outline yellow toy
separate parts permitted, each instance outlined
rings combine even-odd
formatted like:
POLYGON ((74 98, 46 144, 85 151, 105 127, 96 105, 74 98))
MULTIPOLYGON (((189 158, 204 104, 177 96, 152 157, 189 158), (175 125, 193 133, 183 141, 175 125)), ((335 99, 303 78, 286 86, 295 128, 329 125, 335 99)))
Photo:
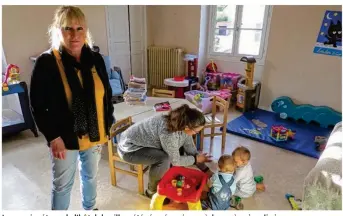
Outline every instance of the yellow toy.
POLYGON ((254 66, 256 62, 255 58, 247 56, 240 59, 242 60, 240 61, 247 62, 245 70, 246 72, 246 84, 249 88, 253 88, 254 69, 254 66))
POLYGON ((2 86, 3 91, 9 91, 9 88, 7 83, 3 83, 3 88, 2 86))
MULTIPOLYGON (((163 210, 163 204, 166 197, 167 199, 167 196, 158 194, 159 193, 155 193, 152 198, 152 199, 150 203, 150 209, 153 210, 163 210)), ((202 208, 200 200, 199 201, 193 202, 187 202, 188 208, 190 210, 202 210, 202 208)), ((181 189, 181 192, 180 197, 182 194, 182 189, 180 188, 178 189, 181 189)), ((176 202, 180 203, 179 201, 176 202)))
POLYGON ((289 203, 291 206, 292 210, 302 210, 302 205, 301 207, 302 202, 303 201, 299 199, 295 199, 295 197, 294 196, 290 194, 286 194, 285 197, 289 202, 289 203))
POLYGON ((9 64, 7 67, 5 75, 5 79, 4 83, 6 83, 8 85, 16 84, 20 83, 19 77, 20 73, 19 67, 13 64, 9 64))
POLYGON ((252 56, 244 56, 246 57, 242 57, 240 61, 245 62, 247 63, 245 68, 246 74, 245 78, 239 80, 238 85, 238 91, 237 96, 236 109, 237 109, 244 112, 255 109, 257 108, 259 101, 260 92, 261 86, 260 82, 256 81, 254 81, 254 69, 256 61, 254 57, 252 56))

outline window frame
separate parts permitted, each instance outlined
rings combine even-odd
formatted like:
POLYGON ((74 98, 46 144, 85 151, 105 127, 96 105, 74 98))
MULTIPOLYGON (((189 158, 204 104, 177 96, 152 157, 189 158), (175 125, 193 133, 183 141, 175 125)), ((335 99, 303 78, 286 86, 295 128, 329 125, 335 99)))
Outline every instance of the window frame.
MULTIPOLYGON (((208 51, 207 52, 208 58, 216 60, 230 61, 235 62, 240 62, 240 58, 248 54, 238 54, 238 46, 240 38, 239 35, 241 30, 255 30, 255 28, 242 28, 238 26, 238 23, 241 23, 243 12, 243 5, 236 5, 236 9, 234 27, 232 28, 226 28, 230 30, 233 29, 233 36, 232 53, 214 52, 213 50, 216 26, 216 19, 217 5, 211 5, 209 9, 209 15, 208 36, 207 47, 208 51)), ((269 5, 266 5, 262 29, 261 41, 260 45, 259 54, 254 56, 258 64, 264 64, 266 53, 267 48, 271 17, 272 13, 273 6, 269 5)))

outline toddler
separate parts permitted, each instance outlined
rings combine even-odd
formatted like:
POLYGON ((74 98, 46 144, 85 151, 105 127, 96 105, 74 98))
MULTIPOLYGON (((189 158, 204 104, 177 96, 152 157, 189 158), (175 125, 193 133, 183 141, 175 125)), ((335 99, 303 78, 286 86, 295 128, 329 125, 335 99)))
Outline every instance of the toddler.
POLYGON ((260 190, 264 190, 264 186, 262 183, 256 184, 255 179, 254 181, 254 176, 252 167, 250 163, 250 159, 251 155, 249 150, 247 148, 243 147, 238 147, 233 151, 232 156, 235 162, 236 166, 236 168, 234 176, 235 180, 237 183, 237 189, 234 194, 234 195, 242 198, 246 198, 250 197, 255 193, 256 189, 260 190))
POLYGON ((208 183, 209 191, 205 200, 202 200, 202 209, 223 210, 227 210, 230 206, 230 197, 235 193, 236 189, 236 183, 234 179, 233 174, 235 170, 235 163, 233 157, 229 155, 222 155, 219 160, 218 163, 219 172, 214 173, 210 179, 208 183))

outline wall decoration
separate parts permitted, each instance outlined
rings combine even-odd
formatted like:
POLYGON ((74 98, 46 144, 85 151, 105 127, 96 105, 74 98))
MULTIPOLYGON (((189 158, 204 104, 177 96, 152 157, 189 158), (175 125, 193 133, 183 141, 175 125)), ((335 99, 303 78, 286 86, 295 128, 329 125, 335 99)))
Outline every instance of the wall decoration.
POLYGON ((326 55, 337 56, 341 57, 342 55, 342 12, 340 11, 326 11, 323 19, 314 49, 314 53, 326 55))

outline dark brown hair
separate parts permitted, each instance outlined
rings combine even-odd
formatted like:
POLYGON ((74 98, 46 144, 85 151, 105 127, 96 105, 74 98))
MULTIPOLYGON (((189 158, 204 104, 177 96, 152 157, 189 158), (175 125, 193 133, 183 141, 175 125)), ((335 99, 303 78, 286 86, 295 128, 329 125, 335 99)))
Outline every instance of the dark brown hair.
POLYGON ((240 146, 242 147, 238 147, 233 151, 232 155, 235 156, 236 156, 236 155, 241 157, 246 155, 248 158, 249 161, 251 157, 251 154, 249 150, 250 149, 245 148, 247 147, 240 146))
POLYGON ((221 171, 224 172, 232 171, 233 172, 235 168, 235 163, 233 157, 230 155, 223 155, 219 158, 218 162, 218 166, 221 171), (229 164, 232 167, 228 167, 229 164))
POLYGON ((169 114, 165 116, 165 118, 167 122, 167 127, 169 132, 173 132, 180 131, 184 130, 187 127, 191 129, 198 128, 196 127, 204 126, 206 122, 203 113, 198 110, 194 108, 191 108, 186 104, 183 105, 169 112, 169 114))

